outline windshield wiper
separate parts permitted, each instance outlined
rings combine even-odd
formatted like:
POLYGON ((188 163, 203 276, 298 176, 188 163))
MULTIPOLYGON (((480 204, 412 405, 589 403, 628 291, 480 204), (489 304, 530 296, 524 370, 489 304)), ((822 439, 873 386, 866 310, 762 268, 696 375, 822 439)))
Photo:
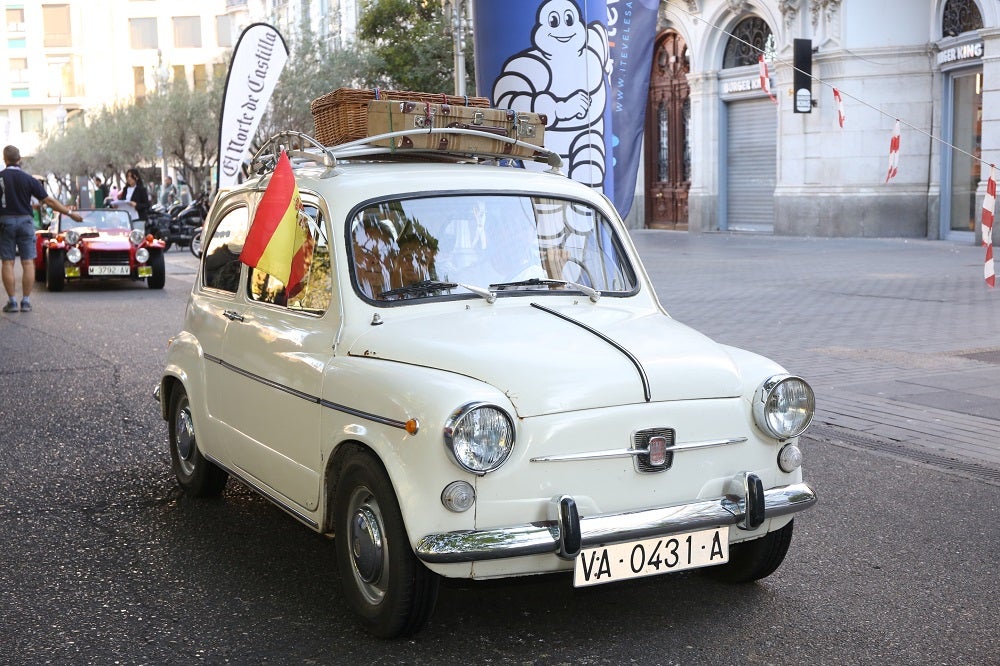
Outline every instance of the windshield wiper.
POLYGON ((430 294, 441 291, 452 289, 460 285, 456 283, 431 280, 425 280, 413 284, 385 291, 379 295, 379 299, 391 299, 397 297, 404 297, 417 295, 430 294))
POLYGON ((543 286, 565 286, 580 291, 589 297, 591 301, 596 303, 601 296, 601 292, 590 287, 579 283, 564 280, 531 278, 526 280, 511 282, 491 284, 490 289, 501 291, 507 289, 526 287, 543 286))

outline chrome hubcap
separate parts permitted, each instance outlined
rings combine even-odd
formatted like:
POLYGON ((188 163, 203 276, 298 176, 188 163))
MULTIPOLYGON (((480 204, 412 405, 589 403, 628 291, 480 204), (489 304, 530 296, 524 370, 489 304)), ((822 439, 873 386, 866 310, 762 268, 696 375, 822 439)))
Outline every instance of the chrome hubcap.
POLYGON ((181 468, 184 473, 190 475, 194 470, 193 458, 196 450, 196 441, 193 423, 189 408, 185 407, 177 411, 175 426, 175 443, 181 468))
POLYGON ((358 590, 369 604, 378 605, 383 601, 388 590, 388 548, 380 509, 377 499, 368 488, 362 486, 355 488, 351 495, 348 507, 348 521, 347 528, 353 577, 358 590))

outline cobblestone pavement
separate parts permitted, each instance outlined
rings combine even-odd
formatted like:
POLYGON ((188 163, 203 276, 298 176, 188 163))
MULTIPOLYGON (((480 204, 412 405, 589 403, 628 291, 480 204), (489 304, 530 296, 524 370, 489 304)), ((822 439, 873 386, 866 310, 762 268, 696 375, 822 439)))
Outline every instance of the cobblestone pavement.
POLYGON ((631 232, 661 301, 671 315, 722 342, 763 353, 809 381, 817 394, 817 416, 808 436, 836 440, 1000 480, 1000 289, 988 289, 983 279, 984 249, 970 243, 895 239, 825 239, 736 234, 691 234, 684 232, 639 230, 631 232))

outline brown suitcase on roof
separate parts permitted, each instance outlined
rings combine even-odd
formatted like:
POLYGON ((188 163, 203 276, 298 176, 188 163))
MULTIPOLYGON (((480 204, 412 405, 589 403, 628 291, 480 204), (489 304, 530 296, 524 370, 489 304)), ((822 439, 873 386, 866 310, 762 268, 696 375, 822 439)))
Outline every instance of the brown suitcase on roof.
MULTIPOLYGON (((404 130, 427 130, 432 128, 477 130, 498 137, 514 138, 520 141, 540 148, 544 146, 544 130, 545 118, 535 113, 424 102, 379 100, 370 102, 368 108, 368 136, 404 130)), ((484 155, 514 158, 534 158, 538 152, 534 149, 515 145, 509 142, 487 137, 453 133, 428 133, 411 133, 407 136, 372 141, 377 145, 393 147, 400 149, 432 150, 451 153, 484 155)))

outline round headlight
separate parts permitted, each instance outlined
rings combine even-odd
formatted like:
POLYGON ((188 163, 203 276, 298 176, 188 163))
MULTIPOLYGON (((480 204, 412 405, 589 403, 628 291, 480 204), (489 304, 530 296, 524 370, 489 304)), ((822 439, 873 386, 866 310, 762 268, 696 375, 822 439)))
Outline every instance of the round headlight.
POLYGON ((69 262, 75 264, 79 262, 82 258, 82 254, 81 250, 77 247, 70 247, 67 252, 66 257, 69 262))
POLYGON ((136 261, 140 263, 146 263, 149 259, 149 253, 148 249, 144 248, 140 248, 136 250, 136 261))
POLYGON ((754 416, 757 425, 774 438, 781 440, 792 438, 802 433, 810 424, 814 414, 815 400, 811 387, 801 378, 788 375, 776 375, 764 381, 755 394, 753 405, 754 416))
POLYGON ((80 240, 80 233, 74 230, 69 230, 63 233, 65 242, 70 246, 74 246, 78 244, 80 240))
POLYGON ((511 452, 514 442, 514 431, 513 424, 508 414, 502 409, 494 405, 479 403, 473 403, 462 407, 455 411, 449 419, 445 427, 444 434, 445 442, 455 461, 460 467, 473 473, 481 475, 497 469, 503 464, 511 452))
POLYGON ((135 246, 139 246, 143 241, 145 237, 143 231, 138 229, 133 229, 129 235, 129 239, 131 243, 135 246))

